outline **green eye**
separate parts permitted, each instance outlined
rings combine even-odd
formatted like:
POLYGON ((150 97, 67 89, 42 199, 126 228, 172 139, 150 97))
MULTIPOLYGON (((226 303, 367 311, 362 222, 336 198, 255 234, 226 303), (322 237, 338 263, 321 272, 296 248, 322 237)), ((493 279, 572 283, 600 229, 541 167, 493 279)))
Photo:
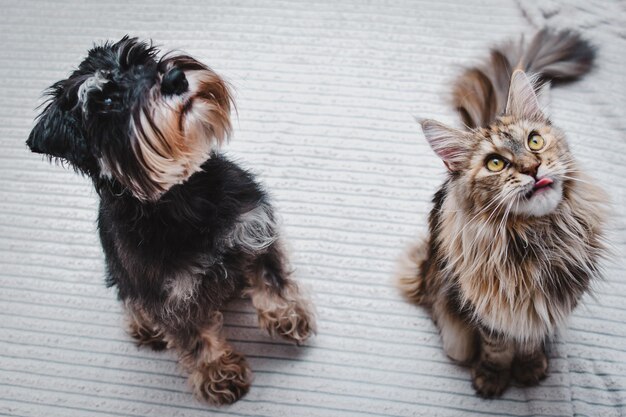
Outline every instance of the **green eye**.
POLYGON ((528 145, 531 150, 536 151, 541 150, 544 146, 545 142, 542 136, 534 132, 530 134, 528 141, 528 145))
POLYGON ((498 156, 491 156, 487 161, 486 166, 489 171, 496 172, 502 171, 505 167, 505 163, 504 159, 498 156))

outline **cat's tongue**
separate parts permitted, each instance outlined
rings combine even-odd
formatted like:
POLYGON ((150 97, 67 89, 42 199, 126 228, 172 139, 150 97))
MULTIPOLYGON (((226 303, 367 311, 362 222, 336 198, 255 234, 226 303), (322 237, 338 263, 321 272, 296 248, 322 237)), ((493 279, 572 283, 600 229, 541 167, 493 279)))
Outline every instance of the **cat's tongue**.
POLYGON ((537 190, 548 186, 552 184, 553 182, 553 180, 549 178, 543 178, 539 180, 534 184, 534 190, 537 190))

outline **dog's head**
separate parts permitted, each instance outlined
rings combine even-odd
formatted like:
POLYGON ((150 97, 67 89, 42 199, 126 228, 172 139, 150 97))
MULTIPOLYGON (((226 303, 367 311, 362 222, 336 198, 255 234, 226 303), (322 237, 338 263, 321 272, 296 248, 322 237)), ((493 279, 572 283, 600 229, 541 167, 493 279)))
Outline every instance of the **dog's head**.
POLYGON ((101 178, 119 182, 140 200, 155 201, 172 186, 182 182, 199 169, 214 148, 220 145, 228 136, 231 128, 229 115, 232 101, 228 88, 221 78, 208 67, 187 55, 166 54, 159 59, 157 50, 151 45, 133 38, 125 37, 117 43, 106 43, 90 50, 87 57, 69 77, 54 84, 49 90, 50 99, 41 114, 26 143, 32 151, 67 161, 77 169, 96 179, 101 178))

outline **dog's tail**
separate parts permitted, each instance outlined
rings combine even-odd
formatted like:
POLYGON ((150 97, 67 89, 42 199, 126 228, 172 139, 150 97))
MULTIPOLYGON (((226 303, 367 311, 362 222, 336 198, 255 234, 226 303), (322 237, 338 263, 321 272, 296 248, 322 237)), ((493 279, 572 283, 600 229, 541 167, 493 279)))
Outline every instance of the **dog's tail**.
POLYGON ((416 304, 421 305, 427 304, 425 301, 426 295, 424 278, 420 270, 424 260, 428 257, 428 247, 425 241, 421 240, 417 243, 409 247, 398 263, 398 269, 396 275, 396 283, 402 294, 410 301, 416 304))
POLYGON ((481 65, 466 70, 455 83, 453 89, 453 103, 468 129, 487 126, 499 115, 505 111, 511 75, 518 68, 531 75, 536 75, 541 83, 573 81, 585 74, 591 69, 595 55, 595 48, 581 38, 580 34, 572 30, 552 31, 544 28, 527 43, 522 39, 518 42, 509 42, 491 49, 489 60, 481 65))

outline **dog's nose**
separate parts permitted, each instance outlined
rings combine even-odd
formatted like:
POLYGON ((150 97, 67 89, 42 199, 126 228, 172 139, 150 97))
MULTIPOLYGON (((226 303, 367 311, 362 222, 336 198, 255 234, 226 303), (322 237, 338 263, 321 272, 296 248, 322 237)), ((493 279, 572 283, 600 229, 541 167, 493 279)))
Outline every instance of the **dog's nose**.
POLYGON ((41 149, 41 140, 37 140, 36 138, 35 131, 31 131, 31 132, 27 141, 26 140, 26 144, 32 152, 37 153, 44 153, 41 149))
POLYGON ((167 73, 163 78, 161 86, 162 93, 165 95, 178 95, 183 93, 187 91, 188 87, 188 82, 183 71, 177 68, 174 68, 167 73))

